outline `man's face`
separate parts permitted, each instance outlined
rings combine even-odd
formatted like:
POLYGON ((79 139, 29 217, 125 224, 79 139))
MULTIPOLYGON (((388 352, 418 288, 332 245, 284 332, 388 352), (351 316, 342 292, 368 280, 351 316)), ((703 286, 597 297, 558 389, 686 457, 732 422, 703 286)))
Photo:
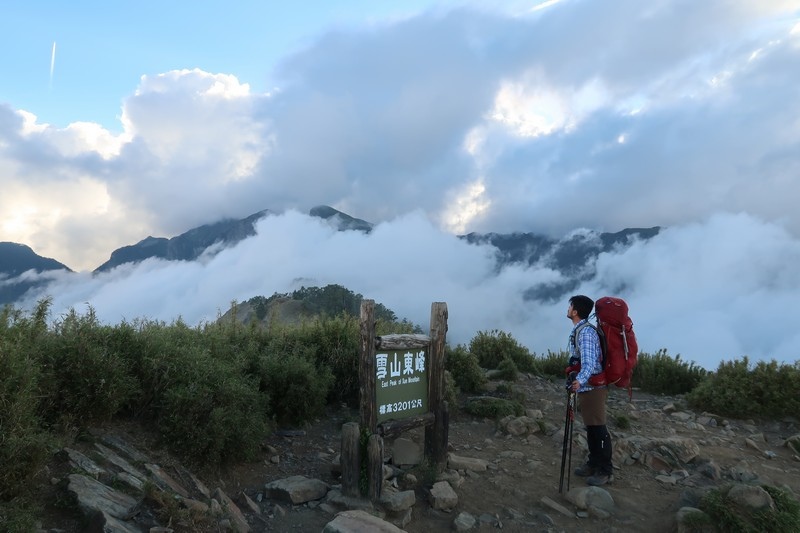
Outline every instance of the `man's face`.
POLYGON ((567 312, 567 318, 571 320, 573 318, 575 311, 571 302, 569 304, 567 312))

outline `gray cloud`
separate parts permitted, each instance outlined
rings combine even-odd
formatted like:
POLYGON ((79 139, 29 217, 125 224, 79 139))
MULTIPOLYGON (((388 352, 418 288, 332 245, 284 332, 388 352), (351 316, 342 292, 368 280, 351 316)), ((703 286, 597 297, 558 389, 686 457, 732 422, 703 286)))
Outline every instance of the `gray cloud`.
POLYGON ((198 265, 152 262, 93 278, 83 275, 59 281, 56 302, 61 308, 88 302, 103 316, 211 319, 232 300, 293 289, 297 279, 340 284, 380 301, 412 320, 426 322, 430 300, 449 301, 453 338, 463 342, 478 329, 508 328, 534 350, 562 347, 566 328, 562 306, 538 307, 521 299, 521 292, 538 281, 559 281, 552 271, 509 268, 497 274, 487 251, 458 242, 449 232, 532 231, 559 236, 579 226, 614 232, 625 227, 669 226, 655 241, 599 260, 600 275, 581 289, 598 296, 624 275, 645 349, 665 347, 705 363, 742 354, 791 358, 792 336, 767 323, 757 323, 764 335, 736 325, 798 292, 792 278, 781 266, 787 257, 795 260, 800 218, 795 207, 800 167, 800 82, 799 1, 593 1, 565 0, 543 11, 515 16, 484 9, 439 10, 366 28, 331 31, 289 57, 271 74, 277 90, 258 95, 229 74, 187 70, 145 76, 124 105, 122 136, 83 124, 61 130, 38 124, 28 115, 0 105, 0 208, 3 239, 29 244, 38 252, 82 271, 97 267, 115 249, 150 236, 171 236, 226 216, 240 218, 263 209, 304 211, 324 203, 380 225, 374 235, 338 234, 292 213, 266 221, 259 235, 198 265), (375 258, 395 247, 388 236, 438 257, 437 261, 375 258), (373 270, 357 273, 356 257, 370 257, 373 270))

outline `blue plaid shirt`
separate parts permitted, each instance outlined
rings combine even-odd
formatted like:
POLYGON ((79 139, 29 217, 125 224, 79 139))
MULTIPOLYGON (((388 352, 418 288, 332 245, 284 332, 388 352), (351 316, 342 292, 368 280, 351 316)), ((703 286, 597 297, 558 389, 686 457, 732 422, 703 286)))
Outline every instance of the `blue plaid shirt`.
POLYGON ((586 383, 592 375, 602 372, 602 355, 598 333, 590 325, 582 326, 588 322, 585 318, 576 324, 572 330, 569 337, 570 365, 580 359, 581 369, 576 378, 579 382, 581 386, 578 392, 584 392, 594 389, 586 383), (574 338, 574 333, 580 328, 577 339, 574 338))

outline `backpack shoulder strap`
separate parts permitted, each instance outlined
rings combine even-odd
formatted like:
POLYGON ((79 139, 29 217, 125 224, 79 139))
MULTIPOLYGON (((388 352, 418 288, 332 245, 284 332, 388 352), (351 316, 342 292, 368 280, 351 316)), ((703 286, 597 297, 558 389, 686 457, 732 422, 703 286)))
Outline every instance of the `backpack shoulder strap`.
POLYGON ((571 337, 571 341, 575 347, 576 353, 580 358, 580 347, 578 340, 580 332, 587 326, 592 328, 597 334, 599 340, 601 355, 601 364, 604 369, 606 362, 606 355, 607 347, 605 335, 601 328, 592 324, 587 318, 587 321, 577 327, 571 337))
POLYGON ((581 324, 575 329, 571 335, 571 343, 575 348, 577 356, 580 356, 580 346, 578 341, 580 334, 584 328, 588 326, 597 331, 597 328, 592 324, 588 320, 581 324))

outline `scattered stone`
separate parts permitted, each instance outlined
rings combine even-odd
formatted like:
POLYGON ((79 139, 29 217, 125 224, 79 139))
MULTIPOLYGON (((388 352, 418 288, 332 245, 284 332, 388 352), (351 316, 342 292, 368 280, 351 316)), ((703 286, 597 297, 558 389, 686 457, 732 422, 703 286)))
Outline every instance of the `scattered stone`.
POLYGON ((328 493, 328 485, 321 480, 313 479, 298 475, 271 482, 265 485, 265 491, 268 497, 282 499, 295 505, 322 498, 328 493))
POLYGON ((771 496, 760 486, 737 484, 730 488, 727 496, 734 503, 753 510, 759 510, 765 508, 775 510, 775 505, 771 496))
POLYGON ((463 457, 458 456, 452 453, 448 453, 448 467, 455 470, 463 470, 475 472, 482 472, 487 470, 488 461, 482 459, 463 457))
POLYGON ((249 509, 253 512, 260 515, 261 513, 261 509, 259 505, 248 496, 245 492, 240 492, 240 498, 244 506, 249 509))
POLYGON ((100 476, 106 474, 106 470, 100 467, 99 465, 79 451, 66 447, 62 449, 66 454, 71 464, 76 468, 84 471, 88 475, 96 479, 100 478, 100 476))
POLYGON ((455 507, 458 503, 458 496, 452 488, 449 483, 445 481, 441 481, 434 484, 430 492, 430 503, 433 508, 439 510, 449 510, 455 507))
POLYGON ((575 516, 575 514, 567 508, 548 497, 542 497, 541 502, 548 507, 556 511, 557 511, 563 515, 571 518, 575 516))
POLYGON ((165 490, 171 490, 185 498, 189 498, 190 496, 187 490, 184 488, 160 467, 160 465, 148 463, 143 466, 148 470, 159 487, 165 490))
POLYGON ((129 519, 136 513, 139 501, 131 496, 111 488, 90 477, 79 474, 69 474, 68 491, 76 496, 79 506, 88 518, 98 512, 123 520, 129 519))
POLYGON ((380 502, 387 511, 396 512, 400 512, 408 510, 414 505, 416 500, 414 490, 409 490, 400 492, 395 490, 382 490, 380 500, 380 502))
POLYGON ((610 514, 614 509, 614 500, 610 493, 606 490, 600 487, 589 487, 574 488, 567 492, 566 499, 582 510, 587 510, 593 507, 599 509, 603 510, 610 514))
POLYGON ((384 520, 363 511, 355 510, 340 512, 332 521, 327 523, 323 529, 323 533, 402 533, 403 530, 392 524, 384 520))
POLYGON ((394 465, 417 465, 421 463, 423 456, 423 452, 421 446, 410 439, 404 438, 396 438, 393 444, 392 451, 392 461, 394 465))
POLYGON ((250 531, 250 527, 238 506, 224 493, 221 488, 217 488, 213 495, 214 499, 218 501, 223 509, 239 532, 240 533, 246 533, 250 531))
POLYGON ((460 512, 453 522, 453 528, 455 531, 462 532, 468 531, 474 528, 477 522, 474 516, 466 512, 460 512))

